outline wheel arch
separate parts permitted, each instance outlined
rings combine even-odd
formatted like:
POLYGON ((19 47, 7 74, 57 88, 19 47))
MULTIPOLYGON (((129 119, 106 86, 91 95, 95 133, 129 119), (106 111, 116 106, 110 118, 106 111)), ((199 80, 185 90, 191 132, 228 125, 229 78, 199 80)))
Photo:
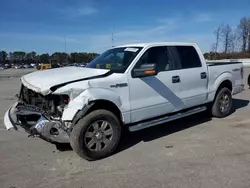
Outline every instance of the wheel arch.
POLYGON ((116 104, 108 100, 102 99, 97 99, 99 100, 91 101, 92 105, 91 106, 87 111, 86 114, 87 114, 95 110, 102 109, 108 110, 109 111, 115 114, 120 121, 123 121, 123 117, 121 111, 117 106, 116 104))
POLYGON ((222 81, 217 87, 216 91, 214 95, 213 100, 214 101, 218 93, 221 89, 225 87, 226 88, 228 88, 232 93, 233 88, 232 81, 228 79, 226 79, 222 81))
POLYGON ((233 78, 232 73, 228 72, 223 72, 225 73, 220 74, 215 80, 214 82, 209 85, 211 85, 209 90, 208 101, 213 102, 215 98, 219 91, 222 87, 226 87, 232 91, 233 89, 233 78))
POLYGON ((228 79, 227 79, 223 81, 222 81, 218 87, 216 91, 217 94, 219 90, 224 87, 228 88, 231 92, 233 88, 232 81, 228 79))
POLYGON ((124 120, 121 110, 118 108, 116 104, 111 101, 103 99, 98 99, 96 100, 90 101, 87 107, 83 108, 82 110, 78 111, 74 118, 72 123, 72 127, 74 127, 77 122, 84 116, 96 110, 101 110, 99 109, 107 110, 113 113, 119 120, 121 124, 124 120))
POLYGON ((96 109, 106 109, 111 111, 115 114, 116 114, 118 118, 125 122, 126 122, 130 119, 129 113, 125 113, 128 108, 129 107, 123 105, 120 96, 118 95, 114 92, 110 90, 101 88, 90 88, 85 90, 79 95, 75 98, 69 102, 68 106, 64 109, 62 117, 62 121, 67 122, 74 122, 76 117, 78 117, 80 113, 81 115, 82 116, 91 110, 96 109))

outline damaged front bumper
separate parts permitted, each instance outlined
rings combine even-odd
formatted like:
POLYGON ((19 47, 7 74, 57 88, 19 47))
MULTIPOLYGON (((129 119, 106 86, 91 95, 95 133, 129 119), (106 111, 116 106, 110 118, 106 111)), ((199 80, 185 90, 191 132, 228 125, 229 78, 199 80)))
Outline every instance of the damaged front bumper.
POLYGON ((14 105, 9 108, 5 114, 4 119, 4 123, 7 130, 11 130, 12 129, 17 130, 20 128, 24 129, 26 132, 33 136, 36 136, 41 138, 49 142, 54 143, 69 143, 69 136, 66 129, 65 130, 63 124, 61 121, 57 120, 53 120, 50 118, 46 117, 45 113, 41 110, 34 106, 27 105, 22 103, 23 102, 16 102, 14 105))

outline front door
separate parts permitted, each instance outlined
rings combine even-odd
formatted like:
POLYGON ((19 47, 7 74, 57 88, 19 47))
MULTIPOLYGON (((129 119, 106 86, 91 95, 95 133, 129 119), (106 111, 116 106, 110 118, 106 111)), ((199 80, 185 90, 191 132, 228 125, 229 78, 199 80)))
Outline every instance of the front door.
POLYGON ((173 77, 177 74, 174 72, 175 67, 172 63, 169 58, 169 52, 167 46, 161 46, 159 47, 152 47, 146 50, 137 63, 133 69, 137 69, 146 64, 156 64, 156 68, 158 73, 156 76, 150 76, 137 78, 133 78, 132 75, 129 75, 130 97, 131 119, 132 122, 135 122, 151 118, 169 113, 183 109, 185 106, 180 97, 181 86, 180 82, 175 81, 173 77))

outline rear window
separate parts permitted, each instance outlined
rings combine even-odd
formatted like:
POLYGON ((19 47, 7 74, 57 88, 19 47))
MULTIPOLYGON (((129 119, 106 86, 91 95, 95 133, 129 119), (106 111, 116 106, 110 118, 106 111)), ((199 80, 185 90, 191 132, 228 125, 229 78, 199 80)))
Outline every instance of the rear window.
POLYGON ((174 63, 179 65, 179 68, 183 69, 192 68, 201 67, 202 65, 200 58, 196 50, 193 46, 170 46, 170 53, 172 53, 172 58, 174 58, 174 60, 173 61, 177 63, 174 63))

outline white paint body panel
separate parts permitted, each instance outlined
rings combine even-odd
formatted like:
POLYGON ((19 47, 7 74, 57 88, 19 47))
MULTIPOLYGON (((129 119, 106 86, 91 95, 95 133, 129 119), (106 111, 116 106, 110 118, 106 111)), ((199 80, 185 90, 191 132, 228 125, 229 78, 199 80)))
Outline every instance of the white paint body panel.
POLYGON ((229 59, 215 60, 207 60, 207 62, 230 62, 235 61, 242 62, 243 63, 243 67, 245 68, 249 68, 250 66, 250 58, 246 58, 242 59, 229 59))
POLYGON ((79 91, 82 87, 83 91, 72 100, 70 102, 68 106, 65 110, 63 114, 62 120, 67 121, 72 120, 74 116, 77 111, 82 109, 88 102, 98 100, 106 100, 111 102, 115 104, 120 110, 123 116, 123 122, 130 122, 130 108, 129 91, 129 87, 113 88, 109 87, 118 83, 128 83, 127 78, 127 74, 117 74, 115 73, 107 77, 89 80, 87 81, 78 82, 67 85, 61 88, 54 92, 56 94, 62 93, 69 94, 77 88, 79 91))
MULTIPOLYGON (((174 112, 191 107, 204 104, 210 102, 214 99, 215 93, 220 84, 225 80, 229 80, 233 83, 233 88, 238 88, 243 84, 243 80, 239 71, 232 71, 235 69, 242 69, 242 64, 237 64, 217 66, 207 66, 206 62, 200 50, 196 44, 186 43, 158 43, 140 44, 124 45, 128 47, 139 46, 144 47, 124 73, 115 73, 106 77, 75 82, 64 86, 56 90, 53 94, 68 94, 71 99, 69 104, 64 110, 62 118, 63 121, 72 121, 76 113, 87 105, 90 101, 101 100, 106 100, 111 102, 117 106, 121 112, 124 124, 132 123, 174 112), (140 78, 131 78, 131 72, 137 61, 148 48, 156 46, 167 46, 170 45, 194 46, 198 53, 203 67, 161 72, 155 76, 140 78), (182 82, 173 84, 171 78, 178 74, 182 82), (207 75, 207 79, 200 79, 200 73, 204 71, 207 75), (112 85, 123 83, 128 85, 124 87, 111 87, 112 85)), ((37 71, 33 73, 26 75, 21 79, 23 84, 29 88, 44 95, 52 93, 50 89, 52 86, 66 82, 90 77, 105 74, 109 70, 99 69, 82 68, 72 67, 67 67, 41 71, 37 71)))
POLYGON ((241 76, 241 75, 240 71, 233 71, 233 70, 242 68, 244 66, 241 64, 226 64, 228 65, 214 66, 208 66, 209 80, 208 90, 209 92, 208 101, 212 101, 213 100, 217 89, 222 82, 226 80, 230 80, 233 86, 233 94, 237 94, 234 92, 235 89, 241 87, 243 84, 243 79, 241 76))
POLYGON ((50 88, 55 85, 79 79, 83 79, 86 78, 103 74, 104 74, 109 71, 108 70, 100 69, 82 68, 74 67, 62 67, 64 68, 59 68, 51 69, 40 71, 36 71, 32 73, 26 75, 21 78, 22 83, 27 87, 35 91, 43 94, 46 95, 50 93, 50 88))

